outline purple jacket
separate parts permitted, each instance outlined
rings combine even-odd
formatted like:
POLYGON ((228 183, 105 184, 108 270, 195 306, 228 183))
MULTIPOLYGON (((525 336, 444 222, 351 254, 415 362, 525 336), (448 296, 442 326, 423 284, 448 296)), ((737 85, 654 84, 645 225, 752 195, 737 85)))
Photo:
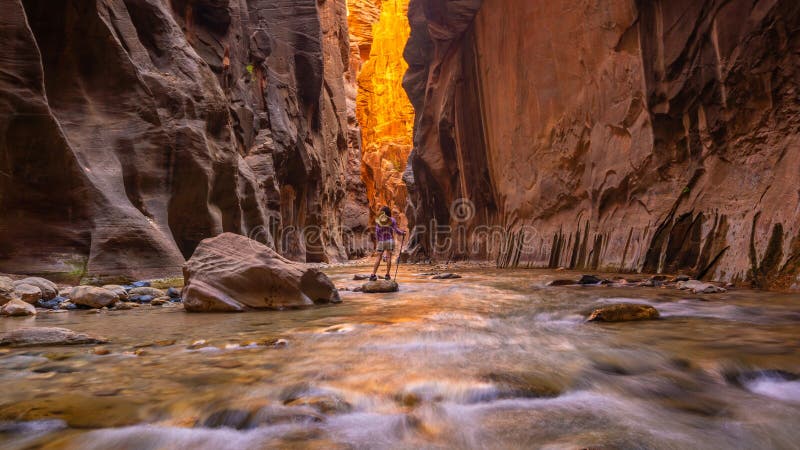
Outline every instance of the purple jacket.
POLYGON ((404 232, 397 227, 397 223, 395 219, 391 217, 391 226, 383 227, 377 224, 375 230, 378 243, 379 242, 383 242, 393 240, 393 233, 404 234, 404 232))

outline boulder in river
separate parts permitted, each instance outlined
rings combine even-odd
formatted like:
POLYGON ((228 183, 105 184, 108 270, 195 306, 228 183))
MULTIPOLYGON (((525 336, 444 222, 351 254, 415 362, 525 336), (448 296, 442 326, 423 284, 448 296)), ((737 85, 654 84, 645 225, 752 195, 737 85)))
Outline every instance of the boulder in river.
POLYGON ((90 286, 75 286, 70 293, 70 299, 73 304, 87 306, 91 308, 100 308, 112 306, 118 301, 118 295, 112 291, 98 287, 90 286))
POLYGON ((13 281, 9 277, 0 276, 0 305, 2 305, 13 299, 17 297, 14 291, 13 281))
POLYGON ((577 284, 584 285, 593 285, 602 283, 603 281, 602 279, 596 276, 592 275, 582 275, 582 277, 578 280, 577 284))
POLYGON ((48 300, 54 298, 58 295, 59 290, 55 283, 43 278, 39 277, 28 277, 21 280, 14 281, 15 286, 19 284, 25 284, 35 286, 39 288, 41 292, 42 298, 48 300))
POLYGON ((18 298, 22 299, 21 300, 30 304, 35 304, 39 300, 43 298, 42 291, 36 286, 24 283, 15 284, 15 292, 18 298))
POLYGON ((353 280, 358 281, 368 280, 370 277, 370 275, 368 274, 356 274, 353 276, 353 280))
POLYGON ((645 304, 625 303, 618 303, 605 306, 596 309, 587 317, 587 322, 617 322, 659 319, 659 313, 654 307, 645 304))
POLYGON ((573 280, 563 279, 554 279, 556 280, 552 280, 545 285, 551 287, 558 286, 567 286, 574 285, 578 284, 573 280))
POLYGON ((362 286, 361 292, 368 293, 385 293, 396 292, 399 290, 399 286, 397 282, 393 280, 378 279, 374 281, 370 281, 366 283, 362 286))
POLYGON ((715 285, 710 283, 703 282, 698 280, 689 280, 687 281, 682 281, 677 283, 677 288, 683 290, 688 290, 695 294, 703 294, 722 293, 726 292, 726 289, 715 285))
POLYGON ((0 346, 24 347, 29 346, 73 345, 88 344, 99 344, 108 342, 106 339, 88 334, 75 332, 69 329, 53 327, 25 327, 0 334, 0 346))
POLYGON ((4 304, 0 310, 0 314, 7 316, 27 316, 36 315, 36 311, 35 307, 31 304, 25 301, 18 299, 13 299, 4 304))
POLYGON ((128 295, 132 300, 138 297, 149 296, 153 298, 158 298, 166 295, 163 290, 151 287, 134 287, 128 291, 128 295))
POLYGON ((276 309, 325 303, 337 303, 341 301, 337 289, 325 274, 309 266, 287 260, 268 247, 247 237, 231 233, 225 233, 202 241, 184 267, 185 286, 182 292, 185 310, 200 312, 236 312, 251 309, 276 309))

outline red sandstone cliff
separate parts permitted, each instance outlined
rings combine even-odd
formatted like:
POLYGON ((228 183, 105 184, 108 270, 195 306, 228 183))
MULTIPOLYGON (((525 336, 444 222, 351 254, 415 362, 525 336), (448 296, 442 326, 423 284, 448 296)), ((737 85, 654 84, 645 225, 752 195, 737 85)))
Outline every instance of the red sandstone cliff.
POLYGON ((328 261, 347 257, 339 227, 348 184, 348 122, 343 78, 349 59, 345 0, 96 0, 0 0, 3 12, 0 22, 0 233, 0 271, 81 277, 144 277, 176 274, 201 239, 227 231, 249 235, 276 245, 283 254, 301 261, 328 261), (320 230, 304 238, 298 229, 311 225, 320 230))
POLYGON ((497 256, 499 264, 633 271, 686 271, 698 277, 737 281, 780 288, 800 286, 800 127, 800 3, 790 0, 728 1, 703 0, 604 1, 452 0, 412 0, 409 9, 412 32, 405 54, 410 67, 403 82, 416 110, 415 145, 411 158, 413 173, 406 174, 418 226, 436 218, 440 224, 461 225, 473 231, 492 224, 514 233, 501 247, 487 244, 486 233, 465 233, 473 249, 457 249, 454 256, 497 256), (463 197, 476 206, 469 214, 454 217, 451 203, 463 197))

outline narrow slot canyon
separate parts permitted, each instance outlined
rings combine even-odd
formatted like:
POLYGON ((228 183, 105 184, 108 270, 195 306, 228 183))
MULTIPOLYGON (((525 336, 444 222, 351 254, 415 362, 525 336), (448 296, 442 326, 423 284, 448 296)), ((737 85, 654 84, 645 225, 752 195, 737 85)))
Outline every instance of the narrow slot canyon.
POLYGON ((408 0, 347 0, 349 33, 351 52, 349 79, 356 89, 354 104, 361 137, 361 172, 372 216, 382 206, 388 206, 394 211, 401 227, 406 227, 408 222, 405 216, 407 192, 403 178, 412 144, 414 112, 402 84, 403 77, 408 67, 403 53, 410 31, 407 15, 408 0))

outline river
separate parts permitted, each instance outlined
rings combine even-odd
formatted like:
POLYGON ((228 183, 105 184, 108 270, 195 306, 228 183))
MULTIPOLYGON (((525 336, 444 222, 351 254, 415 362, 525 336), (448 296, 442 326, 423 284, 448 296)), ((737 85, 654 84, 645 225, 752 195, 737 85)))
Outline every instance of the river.
MULTIPOLYGON (((143 307, 129 311, 42 313, 35 318, 0 319, 0 332, 23 326, 59 326, 109 337, 108 354, 96 354, 93 346, 7 349, 0 353, 0 441, 2 448, 149 449, 342 448, 694 448, 800 448, 800 296, 740 289, 702 297, 673 289, 600 287, 545 287, 547 281, 576 274, 538 270, 465 269, 460 280, 431 280, 418 274, 426 269, 409 265, 400 270, 401 292, 372 295, 342 291, 343 304, 308 309, 234 314, 188 314, 180 308, 143 307), (583 323, 584 315, 594 307, 615 302, 649 303, 661 311, 662 320, 611 324, 583 323)), ((352 266, 325 269, 339 287, 356 287, 352 266)))

